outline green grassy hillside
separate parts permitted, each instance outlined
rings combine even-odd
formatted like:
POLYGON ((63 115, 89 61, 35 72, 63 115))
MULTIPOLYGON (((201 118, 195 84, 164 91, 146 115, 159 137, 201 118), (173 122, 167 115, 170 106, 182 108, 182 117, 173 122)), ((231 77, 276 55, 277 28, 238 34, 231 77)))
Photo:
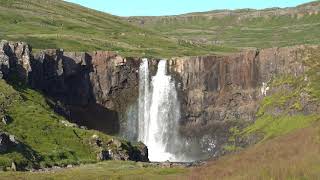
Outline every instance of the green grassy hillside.
POLYGON ((33 90, 23 85, 9 85, 4 80, 0 80, 0 119, 5 115, 10 117, 10 121, 7 125, 0 121, 0 131, 9 133, 15 137, 20 143, 17 147, 12 148, 0 155, 0 170, 10 167, 12 162, 15 162, 18 167, 25 168, 39 168, 55 166, 65 166, 71 164, 92 163, 97 161, 97 155, 100 149, 91 142, 94 135, 99 137, 103 142, 108 142, 114 137, 106 135, 98 131, 84 130, 67 123, 65 118, 54 113, 47 100, 40 92, 33 90))
POLYGON ((194 13, 176 16, 154 17, 131 17, 127 20, 144 28, 156 31, 166 36, 172 37, 183 40, 193 42, 196 44, 207 44, 220 45, 228 47, 241 48, 248 48, 252 47, 263 48, 289 46, 300 44, 320 44, 320 2, 310 3, 293 8, 281 9, 267 9, 259 11, 250 9, 246 9, 231 11, 224 10, 199 13, 194 13))
POLYGON ((131 24, 115 16, 85 8, 77 5, 58 0, 42 1, 44 0, 21 0, 17 1, 5 0, 0 0, 0 39, 19 41, 24 41, 30 43, 34 49, 62 48, 68 51, 112 50, 126 56, 143 56, 166 57, 185 55, 210 54, 215 52, 230 51, 230 49, 225 49, 219 46, 196 46, 186 43, 179 43, 179 41, 173 38, 164 37, 158 33, 142 29, 131 24))

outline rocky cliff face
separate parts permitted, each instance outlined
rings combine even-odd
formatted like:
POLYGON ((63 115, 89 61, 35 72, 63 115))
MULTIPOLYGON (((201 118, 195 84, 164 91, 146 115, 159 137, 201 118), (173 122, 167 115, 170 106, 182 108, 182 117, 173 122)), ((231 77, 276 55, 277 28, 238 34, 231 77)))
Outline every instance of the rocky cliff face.
POLYGON ((0 64, 1 76, 5 78, 7 78, 9 74, 9 73, 18 75, 23 81, 27 81, 28 80, 28 76, 31 71, 30 59, 31 57, 31 49, 29 45, 25 43, 21 42, 13 43, 14 42, 1 41, 0 44, 0 64))
POLYGON ((52 99, 51 103, 57 112, 64 115, 73 121, 81 125, 106 132, 110 134, 114 134, 118 133, 120 128, 119 115, 121 112, 125 112, 128 105, 137 99, 138 93, 138 72, 140 61, 138 58, 123 58, 111 52, 104 52, 104 51, 88 53, 80 52, 65 52, 61 49, 55 50, 56 49, 46 50, 35 54, 31 54, 31 47, 25 43, 17 43, 1 41, 0 50, 0 56, 1 76, 6 79, 18 76, 19 78, 28 83, 34 88, 42 91, 52 99))
MULTIPOLYGON (((34 57, 32 64, 33 70, 31 79, 32 86, 43 91, 66 106, 62 109, 65 109, 64 113, 77 123, 83 125, 112 134, 118 133, 120 128, 119 114, 125 111, 126 107, 137 98, 138 90, 138 77, 139 59, 129 58, 123 58, 113 53, 109 52, 75 53, 64 52, 60 50, 48 50, 42 52, 34 57)), ((61 109, 61 107, 57 106, 56 108, 61 109)))
MULTIPOLYGON (((8 83, 20 86, 26 84, 42 92, 48 97, 47 102, 58 112, 80 125, 84 125, 91 129, 99 130, 110 134, 119 132, 119 114, 126 109, 126 106, 136 99, 137 93, 138 77, 139 59, 131 58, 123 58, 111 52, 101 52, 85 53, 65 52, 62 50, 46 50, 35 54, 31 54, 31 48, 27 43, 1 41, 0 46, 0 70, 1 78, 6 79, 8 83)), ((97 160, 121 160, 148 161, 148 150, 146 146, 141 143, 134 145, 126 141, 115 138, 109 139, 108 136, 101 134, 101 137, 95 135, 89 140, 84 142, 97 153, 97 160)), ((14 136, 0 132, 0 153, 6 153, 12 149, 24 152, 23 146, 14 140, 14 136)), ((64 121, 60 121, 68 128, 86 128, 64 121)), ((10 120, 8 116, 3 116, 2 123, 6 125, 10 120)), ((3 114, 4 109, 2 104, 0 110, 3 114)))
POLYGON ((270 88, 267 84, 274 78, 282 74, 290 74, 297 77, 305 72, 306 68, 303 64, 302 52, 306 48, 303 46, 287 48, 276 48, 261 50, 253 50, 239 53, 227 56, 215 56, 195 57, 175 58, 170 61, 171 67, 171 71, 180 82, 180 97, 182 105, 182 117, 181 122, 182 126, 181 133, 187 137, 199 139, 212 139, 212 144, 204 144, 204 148, 209 148, 213 154, 217 154, 222 153, 221 145, 228 141, 230 127, 234 126, 243 127, 254 121, 259 107, 259 103, 262 98, 267 95, 270 88))
MULTIPOLYGON (((225 56, 209 56, 172 58, 169 62, 169 70, 176 80, 179 90, 179 98, 181 105, 181 133, 190 144, 200 145, 201 151, 215 156, 223 153, 222 145, 228 142, 231 126, 244 127, 255 121, 260 102, 271 90, 268 83, 278 76, 290 74, 295 77, 303 75, 308 69, 303 62, 303 52, 308 47, 302 46, 285 48, 275 48, 260 50, 251 50, 225 56)), ((123 58, 111 52, 102 52, 85 53, 65 52, 61 50, 46 50, 34 55, 30 54, 31 49, 26 43, 10 43, 2 40, 0 48, 0 70, 4 79, 13 74, 17 75, 33 87, 42 91, 54 100, 52 104, 56 111, 68 117, 77 124, 108 133, 115 134, 119 133, 121 122, 129 107, 137 102, 139 78, 138 73, 140 62, 140 58, 123 58)), ((151 74, 156 71, 157 60, 152 60, 150 66, 151 74)))

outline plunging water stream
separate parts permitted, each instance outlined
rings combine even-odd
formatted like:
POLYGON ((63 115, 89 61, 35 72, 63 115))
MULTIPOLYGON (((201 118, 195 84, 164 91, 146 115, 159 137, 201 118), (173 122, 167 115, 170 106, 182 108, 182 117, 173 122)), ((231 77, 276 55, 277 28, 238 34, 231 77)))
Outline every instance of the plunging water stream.
POLYGON ((181 161, 183 160, 178 158, 177 154, 179 147, 178 123, 180 116, 180 105, 177 97, 177 93, 174 81, 167 73, 167 61, 161 60, 158 65, 158 69, 156 75, 152 77, 151 86, 150 85, 148 60, 144 58, 140 67, 139 78, 140 76, 139 89, 139 125, 138 140, 144 142, 148 147, 150 161, 181 161))
POLYGON ((149 118, 150 120, 150 100, 151 102, 149 79, 149 66, 148 61, 147 59, 143 59, 143 61, 141 65, 140 64, 139 75, 139 101, 138 108, 139 106, 138 117, 139 117, 138 124, 139 129, 138 134, 138 140, 144 142, 145 144, 148 140, 149 118))
POLYGON ((172 162, 190 162, 205 159, 215 154, 216 143, 215 138, 208 135, 202 136, 189 136, 185 134, 180 134, 180 106, 175 79, 167 72, 167 60, 159 60, 156 74, 153 76, 149 69, 150 65, 148 59, 143 59, 140 65, 139 72, 139 97, 137 102, 130 105, 126 110, 125 125, 122 132, 124 137, 131 141, 140 141, 147 145, 149 153, 149 160, 155 162, 163 162, 168 160, 172 162))

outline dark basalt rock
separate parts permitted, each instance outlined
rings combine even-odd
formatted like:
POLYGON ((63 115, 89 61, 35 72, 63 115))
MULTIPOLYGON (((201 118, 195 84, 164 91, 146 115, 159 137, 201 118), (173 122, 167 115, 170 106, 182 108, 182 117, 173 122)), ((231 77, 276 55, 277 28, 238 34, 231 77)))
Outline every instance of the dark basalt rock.
MULTIPOLYGON (((223 153, 223 144, 227 142, 230 135, 229 128, 235 126, 241 128, 255 121, 259 105, 260 100, 266 95, 268 87, 266 87, 267 83, 271 81, 273 77, 283 74, 289 74, 297 77, 305 72, 306 68, 303 63, 302 53, 304 49, 309 48, 304 46, 295 46, 297 47, 279 48, 273 48, 261 50, 251 50, 224 56, 203 56, 195 57, 173 58, 170 62, 170 70, 179 84, 179 94, 180 98, 182 115, 181 120, 181 132, 184 137, 195 138, 200 139, 207 136, 214 140, 214 152, 209 153, 218 156, 223 153)), ((208 148, 213 149, 208 146, 203 146, 204 152, 208 148)))
POLYGON ((10 135, 6 133, 2 132, 0 132, 0 153, 5 153, 12 148, 14 148, 18 143, 13 135, 10 135))
POLYGON ((10 42, 2 40, 0 43, 0 70, 3 77, 4 78, 8 78, 9 74, 14 75, 15 75, 19 78, 25 82, 28 82, 29 73, 31 72, 31 68, 30 61, 32 57, 31 54, 31 47, 27 44, 23 42, 10 42))
POLYGON ((110 151, 102 150, 97 154, 97 160, 101 161, 110 160, 111 158, 109 152, 110 151))
POLYGON ((137 98, 138 90, 138 77, 139 59, 129 58, 123 58, 113 53, 101 51, 90 53, 85 53, 65 52, 62 50, 45 50, 35 56, 31 62, 32 68, 30 83, 34 88, 41 90, 54 99, 59 104, 54 106, 58 113, 68 117, 72 121, 84 126, 111 134, 115 134, 119 132, 119 112, 125 111, 127 106, 137 98))
POLYGON ((139 142, 136 146, 137 149, 134 149, 132 153, 132 160, 136 161, 149 162, 148 155, 148 149, 146 145, 141 142, 139 142))

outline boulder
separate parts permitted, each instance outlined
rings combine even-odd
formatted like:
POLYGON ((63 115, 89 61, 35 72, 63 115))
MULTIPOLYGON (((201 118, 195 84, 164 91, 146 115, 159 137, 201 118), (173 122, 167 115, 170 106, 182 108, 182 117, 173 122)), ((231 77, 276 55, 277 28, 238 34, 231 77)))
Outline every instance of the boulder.
POLYGON ((117 148, 118 148, 118 149, 122 147, 122 142, 117 139, 112 139, 111 143, 117 148))
POLYGON ((7 125, 8 124, 10 123, 12 119, 11 118, 10 116, 6 115, 2 117, 2 120, 3 124, 7 125))
POLYGON ((12 162, 11 169, 13 171, 17 171, 17 166, 15 162, 12 162))
POLYGON ((108 160, 122 160, 126 161, 130 160, 133 161, 137 161, 148 162, 148 150, 146 146, 142 143, 138 143, 137 145, 131 145, 130 141, 125 143, 120 140, 114 138, 106 141, 99 137, 99 136, 95 134, 91 137, 90 144, 96 149, 97 153, 97 160, 101 161, 108 160))
POLYGON ((11 148, 15 147, 18 143, 18 142, 13 135, 10 135, 6 133, 2 132, 0 132, 0 153, 5 153, 11 148))
POLYGON ((105 150, 101 150, 97 155, 97 160, 101 161, 110 160, 111 159, 111 155, 110 155, 109 151, 105 150))
POLYGON ((136 146, 137 150, 135 151, 133 151, 132 160, 134 161, 149 162, 148 155, 148 149, 146 145, 141 142, 139 142, 136 146))

